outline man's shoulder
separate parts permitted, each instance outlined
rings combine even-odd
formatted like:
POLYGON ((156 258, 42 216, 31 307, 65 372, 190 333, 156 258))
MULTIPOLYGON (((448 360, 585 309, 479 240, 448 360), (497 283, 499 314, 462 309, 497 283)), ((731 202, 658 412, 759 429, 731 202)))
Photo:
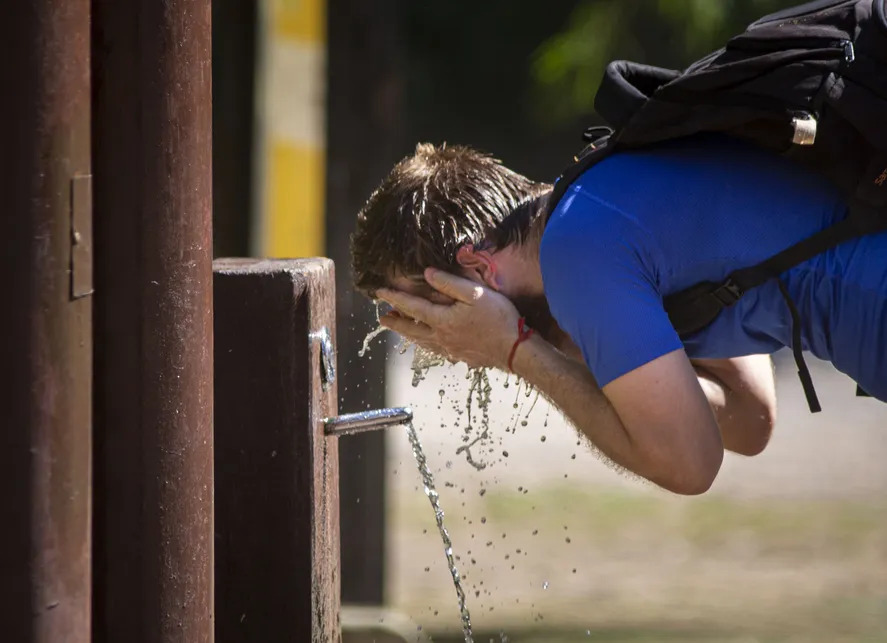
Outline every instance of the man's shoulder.
POLYGON ((549 285, 559 283, 559 291, 565 296, 579 289, 588 293, 609 288, 619 275, 634 274, 646 270, 647 259, 651 254, 648 233, 639 226, 635 216, 598 197, 580 185, 570 189, 555 210, 542 236, 539 253, 539 262, 544 281, 549 285))
POLYGON ((589 254, 599 255, 601 251, 605 251, 622 232, 618 229, 622 226, 620 213, 611 205, 597 198, 581 185, 572 185, 555 208, 543 232, 540 247, 540 261, 544 269, 546 265, 557 264, 567 258, 574 260, 589 254))

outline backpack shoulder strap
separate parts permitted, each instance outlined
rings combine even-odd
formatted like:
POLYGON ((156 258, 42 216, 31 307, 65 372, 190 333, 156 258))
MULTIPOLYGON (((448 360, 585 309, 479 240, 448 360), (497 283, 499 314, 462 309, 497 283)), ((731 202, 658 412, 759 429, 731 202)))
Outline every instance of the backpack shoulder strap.
MULTIPOLYGON (((628 127, 631 120, 659 88, 679 77, 681 72, 673 70, 621 60, 617 60, 608 64, 595 99, 595 110, 609 125, 607 135, 597 139, 586 137, 591 143, 574 159, 574 163, 563 172, 555 184, 545 215, 546 222, 569 187, 585 171, 611 154, 617 146, 617 140, 628 127), (613 129, 619 133, 614 136, 613 129)), ((590 133, 599 128, 590 128, 586 133, 590 133)))
POLYGON ((705 281, 684 290, 665 297, 663 302, 673 326, 681 337, 692 335, 709 325, 723 309, 733 305, 748 291, 778 276, 790 268, 816 256, 826 250, 852 238, 863 234, 853 217, 849 217, 801 241, 753 266, 734 271, 721 283, 705 281))
POLYGON ((664 298, 663 304, 675 329, 682 338, 701 330, 713 322, 723 309, 733 305, 749 290, 775 278, 791 315, 792 337, 791 347, 808 405, 813 413, 821 410, 809 371, 803 359, 800 315, 786 287, 779 277, 786 270, 815 256, 826 250, 852 238, 866 234, 852 215, 843 220, 797 243, 756 265, 733 271, 723 283, 703 282, 664 298))
POLYGON ((616 144, 611 135, 607 135, 586 147, 574 160, 573 164, 568 167, 555 182, 551 196, 548 200, 543 220, 547 223, 562 198, 570 186, 587 170, 608 156, 614 151, 616 144))

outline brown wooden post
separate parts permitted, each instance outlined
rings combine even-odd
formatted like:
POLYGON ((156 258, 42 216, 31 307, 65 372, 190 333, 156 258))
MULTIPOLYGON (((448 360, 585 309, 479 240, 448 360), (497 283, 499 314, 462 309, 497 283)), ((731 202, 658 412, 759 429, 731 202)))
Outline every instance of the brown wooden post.
POLYGON ((0 614, 0 640, 21 643, 90 642, 90 474, 92 346, 91 328, 92 288, 89 109, 89 0, 35 0, 22 3, 7 3, 0 15, 0 39, 3 43, 2 74, 3 97, 0 101, 0 186, 3 238, 0 253, 0 272, 3 276, 3 301, 0 319, 0 428, 0 614))
POLYGON ((335 332, 333 263, 327 259, 284 260, 220 259, 214 265, 215 335, 216 561, 216 640, 220 643, 267 643, 273 641, 327 643, 339 640, 338 438, 324 436, 321 418, 336 414, 335 355, 325 366, 320 335, 335 332))
MULTIPOLYGON (((401 21, 399 0, 329 0, 328 105, 327 134, 328 159, 327 186, 327 254, 337 265, 338 348, 341 357, 340 406, 346 413, 385 406, 385 360, 379 358, 383 345, 374 345, 372 360, 356 356, 366 334, 375 327, 374 308, 367 299, 353 290, 349 242, 358 211, 397 159, 408 151, 402 145, 403 122, 401 21)), ((385 434, 380 431, 350 437, 340 445, 341 461, 342 581, 344 602, 379 605, 384 601, 385 569, 385 434)))
POLYGON ((92 0, 93 110, 96 245, 96 413, 94 635, 96 643, 203 643, 212 641, 213 488, 212 441, 211 125, 210 0, 92 0))

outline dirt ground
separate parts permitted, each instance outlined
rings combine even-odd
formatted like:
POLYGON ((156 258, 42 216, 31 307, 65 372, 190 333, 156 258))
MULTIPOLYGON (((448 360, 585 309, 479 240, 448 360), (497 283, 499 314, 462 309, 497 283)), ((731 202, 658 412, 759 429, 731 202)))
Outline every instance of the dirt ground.
MULTIPOLYGON (((469 606, 477 632, 507 631, 510 641, 882 641, 887 637, 887 405, 854 397, 854 384, 829 366, 813 361, 811 367, 824 412, 809 414, 791 360, 780 354, 777 360, 780 417, 771 446, 756 458, 728 457, 712 491, 699 498, 678 498, 607 467, 543 399, 527 417, 532 400, 495 378, 488 450, 472 452, 489 466, 477 472, 459 455, 468 387, 464 367, 440 368, 414 389, 410 384, 409 357, 395 354, 389 360, 389 405, 412 405, 469 593, 469 606)), ((440 639, 458 633, 456 604, 430 507, 422 492, 405 434, 395 429, 389 435, 389 490, 388 603, 440 639)), ((379 342, 373 352, 379 356, 385 347, 379 342)))

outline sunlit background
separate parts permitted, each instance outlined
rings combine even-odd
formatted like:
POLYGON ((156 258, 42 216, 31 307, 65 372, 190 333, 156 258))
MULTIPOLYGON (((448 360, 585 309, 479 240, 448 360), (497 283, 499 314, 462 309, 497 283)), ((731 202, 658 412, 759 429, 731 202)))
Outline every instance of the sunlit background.
MULTIPOLYGON (((810 416, 790 361, 777 356, 781 416, 772 445, 752 460, 729 456, 713 489, 701 498, 674 497, 606 467, 546 403, 494 374, 487 446, 474 454, 488 464, 478 472, 458 453, 467 419, 468 384, 463 366, 435 370, 416 387, 411 386, 410 353, 397 354, 394 338, 379 338, 363 360, 355 354, 364 334, 373 328, 372 307, 349 291, 348 239, 356 211, 393 162, 409 153, 417 141, 465 143, 493 153, 511 167, 536 179, 552 181, 579 146, 581 129, 596 122, 591 105, 604 65, 615 57, 679 69, 713 49, 760 15, 795 4, 792 0, 552 0, 522 3, 505 0, 428 2, 400 0, 267 0, 214 3, 214 184, 216 255, 332 256, 337 262, 340 411, 389 405, 413 405, 466 583, 477 640, 542 641, 884 641, 887 633, 887 406, 854 396, 854 384, 819 362, 812 367, 825 412, 810 416)), ((460 640, 459 617, 439 538, 404 432, 395 428, 387 434, 342 439, 342 544, 345 641, 460 640)))

